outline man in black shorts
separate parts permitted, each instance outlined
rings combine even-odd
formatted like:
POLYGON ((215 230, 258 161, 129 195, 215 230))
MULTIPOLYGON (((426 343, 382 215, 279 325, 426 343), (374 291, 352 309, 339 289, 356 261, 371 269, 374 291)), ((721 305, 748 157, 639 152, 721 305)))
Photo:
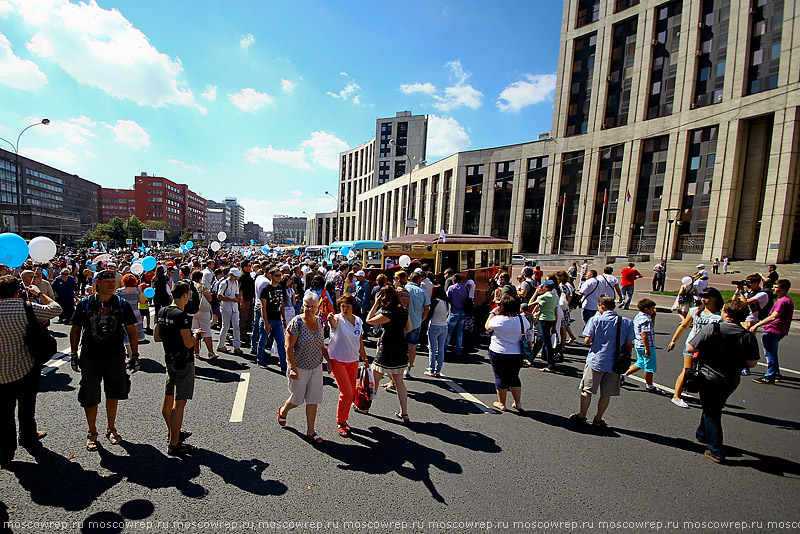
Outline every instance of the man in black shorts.
POLYGON ((175 284, 172 289, 173 301, 171 305, 163 308, 158 313, 154 335, 155 341, 163 343, 167 368, 167 379, 162 410, 162 414, 167 424, 169 435, 168 455, 179 456, 193 453, 197 448, 182 441, 191 436, 191 432, 181 430, 186 402, 193 397, 195 378, 194 347, 200 342, 205 332, 200 329, 191 332, 192 319, 184 310, 191 295, 191 286, 187 283, 182 281, 175 284))
POLYGON ((127 368, 135 372, 139 370, 137 321, 133 311, 125 300, 115 295, 116 277, 112 270, 104 270, 97 274, 95 280, 97 293, 82 299, 76 308, 70 333, 71 353, 71 365, 73 370, 82 372, 78 400, 85 410, 88 426, 86 449, 95 452, 98 447, 98 435, 96 421, 101 395, 101 381, 105 384, 107 423, 106 436, 112 444, 121 444, 122 438, 115 428, 118 401, 127 399, 130 388, 130 380, 126 370, 124 336, 126 331, 133 351, 127 368), (78 353, 79 341, 81 349, 79 358, 78 353))

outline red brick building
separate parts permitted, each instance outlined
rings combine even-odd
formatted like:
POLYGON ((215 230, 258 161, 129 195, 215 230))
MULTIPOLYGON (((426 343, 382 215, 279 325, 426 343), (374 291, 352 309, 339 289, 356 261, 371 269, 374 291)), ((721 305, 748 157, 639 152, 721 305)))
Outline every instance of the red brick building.
POLYGON ((125 219, 135 214, 142 222, 153 221, 163 221, 168 224, 173 234, 180 233, 184 228, 193 233, 203 233, 205 224, 206 200, 190 190, 186 184, 178 184, 163 177, 149 176, 144 172, 135 177, 133 190, 102 188, 101 197, 100 220, 105 223, 116 217, 125 219))

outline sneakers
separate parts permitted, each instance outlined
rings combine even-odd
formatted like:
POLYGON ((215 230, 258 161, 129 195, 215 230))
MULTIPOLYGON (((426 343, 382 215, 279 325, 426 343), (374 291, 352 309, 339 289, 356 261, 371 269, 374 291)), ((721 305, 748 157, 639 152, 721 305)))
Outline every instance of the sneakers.
POLYGON ((671 400, 672 403, 678 407, 688 409, 689 405, 682 399, 677 400, 673 397, 671 400))
POLYGON ((773 385, 775 384, 775 380, 771 378, 765 376, 755 379, 752 380, 754 383, 766 385, 773 385))
POLYGON ((662 389, 655 386, 647 386, 646 388, 646 392, 666 396, 668 393, 662 389))
POLYGON ((705 452, 705 456, 712 460, 713 461, 718 464, 722 464, 724 460, 724 458, 716 455, 710 450, 707 449, 705 452))
POLYGON ((749 376, 750 374, 750 370, 747 368, 746 368, 742 370, 741 375, 744 376, 749 376))
POLYGON ((405 370, 403 373, 404 380, 405 379, 412 379, 412 376, 409 370, 405 370))
POLYGON ((626 376, 625 374, 621 374, 620 377, 620 384, 622 385, 626 383, 626 376))

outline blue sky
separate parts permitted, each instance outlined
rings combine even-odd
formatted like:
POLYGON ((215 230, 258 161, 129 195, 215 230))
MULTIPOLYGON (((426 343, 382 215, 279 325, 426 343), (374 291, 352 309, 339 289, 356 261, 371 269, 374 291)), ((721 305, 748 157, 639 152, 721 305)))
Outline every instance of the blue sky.
POLYGON ((53 123, 28 130, 22 138, 20 153, 108 187, 128 188, 142 171, 186 184, 209 200, 235 195, 246 208, 245 216, 270 230, 273 213, 298 214, 334 210, 334 202, 323 191, 335 189, 337 154, 374 136, 374 120, 404 109, 429 116, 428 162, 458 151, 525 142, 550 129, 561 20, 561 2, 545 0, 364 2, 358 1, 150 1, 0 0, 0 137, 13 140, 24 127, 47 116, 53 123))

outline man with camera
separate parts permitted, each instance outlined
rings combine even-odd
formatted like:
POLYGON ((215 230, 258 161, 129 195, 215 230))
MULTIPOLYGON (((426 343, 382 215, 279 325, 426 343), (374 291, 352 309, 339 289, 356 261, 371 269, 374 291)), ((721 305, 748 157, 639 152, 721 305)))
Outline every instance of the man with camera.
POLYGON ((754 324, 768 315, 770 296, 761 286, 762 277, 758 274, 751 274, 744 280, 731 282, 738 287, 737 288, 732 299, 743 301, 749 308, 749 312, 746 319, 742 324, 744 328, 749 329, 754 324))
POLYGON ((72 320, 70 335, 72 370, 81 372, 81 378, 78 399, 85 411, 88 427, 86 446, 88 451, 98 451, 98 436, 96 421, 101 395, 101 382, 105 383, 107 421, 106 437, 113 444, 121 444, 122 438, 115 427, 118 401, 127 399, 130 388, 130 379, 126 371, 124 339, 126 331, 133 352, 126 368, 135 372, 139 370, 137 320, 131 307, 125 300, 114 294, 116 286, 116 273, 111 270, 103 270, 95 276, 97 293, 84 298, 79 302, 72 320), (81 350, 78 356, 79 341, 81 350))
POLYGON ((191 436, 191 432, 181 430, 186 403, 193 397, 195 378, 194 350, 206 332, 198 328, 191 332, 192 317, 184 310, 191 296, 191 286, 186 282, 181 281, 174 284, 172 291, 173 297, 172 304, 159 310, 154 333, 154 340, 163 343, 167 370, 167 376, 162 413, 168 428, 169 436, 168 455, 173 456, 180 456, 193 453, 197 448, 183 441, 191 436))

